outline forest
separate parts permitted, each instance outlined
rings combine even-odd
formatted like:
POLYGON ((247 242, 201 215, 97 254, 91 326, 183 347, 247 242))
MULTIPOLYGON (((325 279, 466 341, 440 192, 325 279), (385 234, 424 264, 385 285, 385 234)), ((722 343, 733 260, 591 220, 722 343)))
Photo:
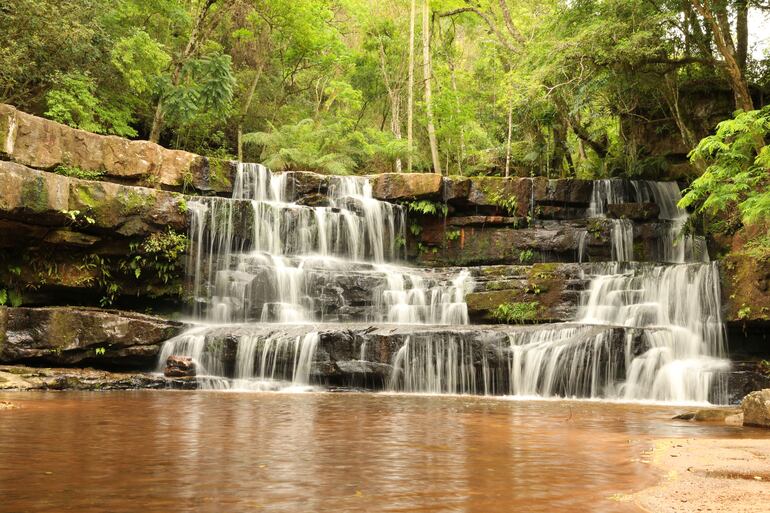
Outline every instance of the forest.
POLYGON ((367 511, 562 512, 770 511, 768 440, 770 425, 770 0, 13 0, 0 2, 0 409, 0 470, 0 511, 309 511, 334 513, 367 511))

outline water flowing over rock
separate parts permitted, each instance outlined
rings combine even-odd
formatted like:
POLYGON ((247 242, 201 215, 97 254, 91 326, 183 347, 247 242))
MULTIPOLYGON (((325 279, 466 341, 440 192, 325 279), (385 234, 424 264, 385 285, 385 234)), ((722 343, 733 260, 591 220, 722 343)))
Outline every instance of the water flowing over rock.
POLYGON ((232 199, 210 198, 188 203, 191 212, 190 237, 192 244, 189 266, 198 316, 217 322, 251 321, 284 322, 355 320, 420 323, 468 323, 467 311, 462 298, 468 287, 467 273, 454 277, 389 264, 402 258, 405 238, 404 210, 397 205, 373 199, 369 179, 354 177, 331 177, 328 186, 328 206, 299 205, 288 174, 273 174, 261 165, 241 164, 237 172, 232 199))
POLYGON ((297 192, 299 182, 291 173, 274 174, 260 165, 240 164, 236 173, 232 199, 211 198, 190 202, 192 247, 189 264, 198 317, 210 323, 166 342, 159 363, 172 355, 188 355, 198 364, 200 386, 214 388, 270 389, 322 385, 360 386, 411 392, 496 394, 700 402, 725 400, 724 379, 729 368, 720 313, 718 270, 709 260, 702 238, 680 235, 688 215, 676 206, 680 193, 675 183, 619 180, 595 180, 592 190, 539 179, 525 181, 433 180, 383 176, 374 181, 375 196, 405 199, 437 194, 458 205, 495 206, 497 186, 527 200, 515 205, 513 218, 491 214, 450 218, 442 225, 426 226, 422 240, 443 240, 447 227, 478 228, 485 238, 496 230, 537 241, 550 222, 556 231, 548 236, 549 254, 577 262, 590 259, 589 245, 600 243, 595 230, 605 233, 611 261, 537 270, 537 266, 423 269, 403 266, 406 214, 399 205, 374 199, 370 179, 355 177, 328 177, 297 192), (529 320, 551 320, 572 316, 577 321, 534 327, 468 326, 469 317, 493 306, 507 304, 515 316, 526 305, 529 320), (635 236, 643 231, 659 239, 655 248, 636 251, 635 236), (555 220, 582 210, 583 221, 555 220), (530 304, 514 300, 523 294, 534 296, 530 304), (518 226, 524 215, 532 217, 529 228, 518 226), (533 219, 546 208, 551 221, 533 219))

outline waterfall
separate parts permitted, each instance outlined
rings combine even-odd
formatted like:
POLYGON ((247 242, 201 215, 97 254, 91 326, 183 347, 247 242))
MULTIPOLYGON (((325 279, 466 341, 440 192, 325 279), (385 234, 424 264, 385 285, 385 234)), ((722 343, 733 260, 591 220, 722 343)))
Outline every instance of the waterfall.
POLYGON ((204 389, 271 390, 308 387, 311 382, 312 363, 319 340, 319 333, 314 330, 303 335, 293 336, 284 333, 234 334, 225 339, 207 327, 199 327, 166 341, 161 352, 161 363, 171 355, 183 355, 192 357, 196 361, 199 386, 204 389), (227 353, 231 351, 230 342, 237 347, 233 368, 228 369, 226 364, 229 360, 227 353), (229 374, 233 379, 226 379, 229 374))
POLYGON ((289 173, 274 174, 262 165, 241 163, 238 167, 231 198, 203 198, 189 203, 191 217, 190 232, 191 250, 188 264, 197 318, 213 322, 277 322, 284 323, 335 320, 317 300, 322 291, 338 288, 343 275, 352 271, 373 284, 369 312, 354 319, 388 322, 429 323, 468 323, 467 314, 462 297, 469 284, 454 285, 455 278, 432 279, 420 275, 424 272, 386 263, 398 261, 404 254, 400 243, 405 240, 405 213, 403 207, 374 199, 368 177, 329 176, 323 206, 308 206, 295 202, 295 184, 289 173))
MULTIPOLYGON (((194 303, 194 317, 199 321, 212 324, 255 323, 297 324, 301 323, 365 321, 406 324, 467 324, 469 320, 464 295, 474 287, 468 271, 452 274, 405 267, 395 264, 404 257, 405 211, 401 206, 373 199, 371 180, 365 177, 325 176, 317 186, 319 194, 310 203, 296 190, 302 186, 303 173, 273 173, 262 165, 241 163, 237 168, 231 198, 207 197, 188 202, 190 221, 190 248, 187 267, 194 303)), ((213 341, 207 328, 197 328, 164 343, 159 364, 162 368, 168 355, 190 356, 197 362, 202 388, 275 388, 277 382, 287 386, 308 385, 318 340, 317 333, 293 338, 243 334, 213 341), (231 360, 229 342, 236 344, 235 366, 231 370, 224 362, 231 360)))
MULTIPOLYGON (((676 206, 681 193, 676 183, 614 180, 596 180, 587 213, 588 217, 606 218, 611 205, 626 203, 655 203, 658 207, 659 263, 634 262, 633 234, 635 225, 629 218, 609 219, 612 262, 586 266, 589 288, 583 293, 575 323, 552 325, 546 328, 510 333, 508 347, 475 349, 461 338, 434 338, 410 339, 398 350, 389 387, 393 390, 432 392, 509 394, 519 396, 554 396, 690 402, 724 402, 720 378, 729 367, 720 310, 719 274, 716 265, 709 263, 703 238, 680 234, 687 221, 687 213, 676 206)), ((580 232, 577 239, 578 262, 585 259, 587 232, 580 232)))
MULTIPOLYGON (((189 355, 198 363, 200 385, 206 388, 259 390, 309 386, 336 349, 327 332, 345 330, 345 323, 360 322, 405 325, 468 325, 469 315, 465 297, 475 286, 468 270, 419 269, 400 264, 406 223, 404 208, 374 199, 368 177, 325 177, 308 186, 300 173, 274 174, 256 163, 238 166, 232 198, 203 198, 189 203, 191 247, 188 266, 197 319, 210 323, 166 342, 161 353, 161 366, 169 355, 189 355), (332 328, 303 324, 341 323, 332 328)), ((390 390, 412 392, 576 397, 639 400, 721 402, 720 377, 729 366, 720 311, 719 271, 709 260, 703 238, 681 233, 688 223, 687 213, 676 206, 681 194, 676 183, 611 179, 595 181, 586 215, 609 230, 611 262, 581 264, 588 286, 581 294, 575 321, 521 329, 497 328, 494 334, 472 335, 473 331, 413 330, 385 350, 377 338, 358 340, 350 360, 339 364, 335 372, 371 363, 391 369, 384 383, 390 390), (636 211, 627 204, 655 204, 659 219, 636 221, 617 214, 636 211), (659 234, 657 248, 634 252, 634 236, 643 232, 659 234), (365 361, 385 353, 389 361, 365 361), (635 261, 652 252, 653 262, 635 261)), ((578 262, 588 260, 588 236, 595 233, 588 226, 575 232, 578 262)))

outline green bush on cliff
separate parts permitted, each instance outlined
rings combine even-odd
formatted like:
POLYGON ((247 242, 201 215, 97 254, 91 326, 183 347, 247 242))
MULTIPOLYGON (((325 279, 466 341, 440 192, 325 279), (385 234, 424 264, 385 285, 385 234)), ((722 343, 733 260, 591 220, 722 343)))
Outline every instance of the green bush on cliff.
POLYGON ((188 240, 186 235, 178 233, 170 229, 163 233, 155 233, 150 235, 141 243, 131 245, 132 253, 127 260, 121 261, 120 266, 121 270, 131 272, 138 279, 144 271, 150 272, 166 285, 178 277, 183 269, 182 256, 186 249, 188 240))

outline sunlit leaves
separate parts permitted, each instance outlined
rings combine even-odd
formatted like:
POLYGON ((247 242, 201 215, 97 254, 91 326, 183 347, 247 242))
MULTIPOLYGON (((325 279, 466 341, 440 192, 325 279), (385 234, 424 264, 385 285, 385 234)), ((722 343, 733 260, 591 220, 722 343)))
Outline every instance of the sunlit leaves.
POLYGON ((732 216, 737 206, 737 212, 746 224, 770 221, 770 146, 766 145, 770 133, 770 106, 760 110, 738 113, 735 118, 719 123, 716 134, 703 139, 690 154, 692 162, 704 162, 708 168, 690 187, 680 203, 681 207, 695 206, 698 210, 714 215, 724 214, 732 216))

